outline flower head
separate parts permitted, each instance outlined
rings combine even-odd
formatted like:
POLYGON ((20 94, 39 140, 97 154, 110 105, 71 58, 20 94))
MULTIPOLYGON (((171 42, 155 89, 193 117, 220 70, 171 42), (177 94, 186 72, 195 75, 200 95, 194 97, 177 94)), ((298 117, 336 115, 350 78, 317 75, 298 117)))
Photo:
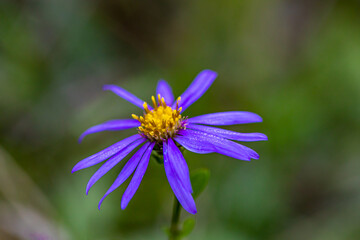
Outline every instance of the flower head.
POLYGON ((163 97, 158 93, 158 102, 157 104, 155 98, 156 97, 152 96, 152 101, 154 106, 154 110, 149 110, 148 106, 146 102, 143 105, 145 111, 143 117, 132 114, 132 117, 140 122, 141 126, 138 128, 140 133, 142 134, 151 141, 156 141, 160 144, 169 138, 174 138, 180 129, 185 129, 185 124, 181 115, 182 108, 178 106, 181 97, 178 98, 176 104, 176 108, 174 109, 167 105, 163 97))
POLYGON ((113 120, 91 127, 80 136, 80 141, 87 135, 97 132, 109 130, 120 130, 132 128, 137 128, 138 133, 127 138, 81 161, 74 166, 73 172, 86 168, 107 160, 95 173, 87 183, 86 194, 94 183, 135 149, 140 147, 127 162, 114 182, 99 203, 99 209, 105 197, 117 188, 134 172, 133 176, 122 198, 121 204, 122 210, 126 207, 138 188, 145 173, 148 165, 151 153, 155 147, 161 150, 164 158, 164 169, 170 185, 175 195, 186 211, 196 214, 196 206, 193 198, 188 166, 179 148, 181 146, 190 151, 201 154, 214 153, 214 152, 242 160, 258 159, 259 155, 253 150, 234 141, 257 141, 268 140, 263 133, 240 133, 213 127, 205 125, 228 125, 261 122, 262 118, 255 113, 240 111, 213 113, 190 118, 184 117, 183 112, 206 92, 217 76, 215 72, 208 70, 201 71, 185 92, 175 102, 171 88, 164 79, 158 82, 156 97, 151 98, 153 107, 122 88, 114 85, 105 85, 103 89, 112 91, 121 97, 139 107, 144 111, 142 116, 132 114, 132 119, 113 120))

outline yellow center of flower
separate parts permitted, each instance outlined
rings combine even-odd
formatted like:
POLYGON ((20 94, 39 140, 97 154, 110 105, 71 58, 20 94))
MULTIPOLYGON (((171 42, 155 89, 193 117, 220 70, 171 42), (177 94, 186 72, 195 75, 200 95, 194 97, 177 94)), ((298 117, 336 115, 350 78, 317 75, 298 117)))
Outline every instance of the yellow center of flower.
POLYGON ((146 136, 150 141, 156 141, 160 142, 172 137, 174 137, 178 130, 186 128, 182 123, 183 117, 179 114, 183 109, 178 107, 179 101, 181 100, 180 96, 177 100, 176 105, 176 109, 172 109, 171 107, 166 105, 164 98, 161 98, 160 94, 158 94, 158 102, 157 104, 154 96, 151 97, 154 107, 153 111, 148 109, 148 105, 145 101, 143 105, 145 111, 143 116, 138 117, 137 115, 132 114, 132 117, 140 122, 141 126, 138 128, 139 132, 146 136))

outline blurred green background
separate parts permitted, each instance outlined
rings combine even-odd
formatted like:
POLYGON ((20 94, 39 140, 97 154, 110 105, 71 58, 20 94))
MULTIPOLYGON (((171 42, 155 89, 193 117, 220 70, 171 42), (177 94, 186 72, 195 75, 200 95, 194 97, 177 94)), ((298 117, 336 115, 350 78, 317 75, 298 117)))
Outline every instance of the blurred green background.
MULTIPOLYGON (((262 132, 268 135, 270 141, 245 144, 260 153, 260 160, 249 162, 240 161, 216 154, 200 155, 186 152, 185 156, 191 171, 203 167, 211 170, 209 186, 197 200, 196 229, 187 239, 280 239, 350 240, 360 239, 360 31, 360 1, 264 0, 245 1, 231 0, 165 1, 95 0, 0 0, 0 239, 166 239, 162 229, 170 223, 173 196, 162 166, 152 161, 139 189, 125 211, 120 209, 120 200, 128 181, 104 201, 101 211, 97 209, 98 202, 117 175, 124 163, 119 164, 96 184, 86 197, 85 190, 87 182, 97 167, 71 174, 72 167, 80 160, 130 135, 134 130, 100 133, 88 136, 81 145, 76 144, 78 136, 90 126, 112 119, 128 118, 131 113, 140 114, 139 109, 109 92, 101 91, 104 84, 118 84, 145 100, 149 101, 159 79, 164 78, 171 84, 176 95, 181 94, 200 70, 208 68, 217 71, 219 76, 207 93, 185 112, 190 116, 222 111, 243 110, 255 112, 263 117, 263 123, 231 127, 229 129, 246 132, 262 132)), ((186 219, 190 215, 184 212, 181 219, 186 219)))

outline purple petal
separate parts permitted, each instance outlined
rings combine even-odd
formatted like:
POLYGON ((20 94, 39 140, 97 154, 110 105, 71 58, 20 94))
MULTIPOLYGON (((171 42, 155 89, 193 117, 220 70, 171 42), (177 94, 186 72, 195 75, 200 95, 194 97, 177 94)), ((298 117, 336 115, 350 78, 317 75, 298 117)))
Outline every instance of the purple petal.
POLYGON ((215 152, 215 150, 212 144, 208 142, 202 141, 198 141, 195 136, 186 135, 182 136, 183 135, 179 135, 175 137, 175 141, 177 142, 186 149, 192 152, 202 154, 206 154, 215 152))
POLYGON ((175 144, 173 140, 169 138, 167 143, 168 149, 168 158, 173 169, 179 180, 183 185, 186 191, 192 193, 193 191, 191 186, 189 170, 186 162, 181 152, 175 144))
POLYGON ((148 148, 151 143, 147 142, 133 155, 125 165, 116 179, 112 185, 102 198, 100 201, 98 206, 99 210, 101 205, 103 201, 108 195, 122 184, 133 172, 134 171, 143 155, 148 148))
POLYGON ((192 124, 188 124, 186 127, 189 129, 200 131, 220 137, 232 140, 249 142, 254 141, 263 141, 268 140, 268 139, 266 135, 261 133, 240 133, 228 130, 217 128, 206 126, 192 124))
MULTIPOLYGON (((109 90, 113 92, 122 98, 139 107, 142 109, 143 109, 143 107, 144 101, 140 99, 131 93, 120 87, 115 85, 104 85, 103 90, 109 90)), ((151 106, 148 106, 150 110, 152 109, 151 106)))
POLYGON ((81 142, 83 138, 87 135, 98 132, 103 131, 107 131, 122 130, 130 128, 138 127, 142 124, 137 120, 133 119, 123 119, 119 120, 111 120, 98 125, 96 125, 88 129, 80 136, 79 141, 80 142, 81 142))
POLYGON ((157 95, 160 94, 164 99, 167 105, 172 105, 174 101, 174 96, 171 88, 168 83, 164 80, 160 80, 158 83, 156 93, 157 91, 157 95))
POLYGON ((207 114, 195 117, 188 119, 188 123, 204 124, 209 125, 225 125, 244 124, 249 123, 262 122, 262 118, 258 115, 254 113, 242 111, 234 111, 230 112, 223 112, 207 114))
POLYGON ((79 170, 92 166, 101 162, 114 155, 133 142, 144 137, 140 136, 142 135, 136 134, 125 139, 93 155, 82 160, 76 164, 72 170, 72 173, 79 170))
MULTIPOLYGON (((182 111, 183 111, 200 98, 207 90, 211 85, 217 76, 217 73, 213 71, 209 70, 204 70, 198 74, 190 85, 181 96, 181 100, 179 103, 179 107, 182 107, 182 111)), ((175 103, 174 102, 173 108, 175 107, 175 103)))
POLYGON ((133 150, 142 143, 147 140, 145 138, 141 138, 132 143, 105 162, 95 173, 90 179, 87 185, 86 189, 86 193, 87 195, 89 191, 92 186, 104 175, 117 164, 133 150))
POLYGON ((192 151, 192 147, 188 148, 189 145, 193 145, 197 146, 199 145, 205 149, 205 153, 207 153, 206 150, 215 152, 231 157, 242 160, 247 160, 248 162, 251 158, 255 159, 259 159, 259 155, 253 150, 240 144, 231 141, 214 135, 202 132, 197 132, 189 129, 185 130, 179 131, 180 136, 178 136, 174 139, 181 144, 190 151, 192 151), (184 141, 187 145, 183 145, 184 141))
POLYGON ((195 202, 190 192, 186 191, 185 189, 179 180, 170 162, 169 157, 168 147, 166 142, 165 141, 163 145, 164 155, 164 166, 166 175, 168 179, 168 181, 176 197, 185 210, 192 214, 194 214, 197 212, 195 202))
POLYGON ((135 172, 131 181, 123 195, 121 203, 121 208, 124 209, 126 208, 129 202, 130 201, 137 190, 139 186, 146 171, 149 161, 152 150, 155 144, 156 143, 151 143, 144 154, 135 172))

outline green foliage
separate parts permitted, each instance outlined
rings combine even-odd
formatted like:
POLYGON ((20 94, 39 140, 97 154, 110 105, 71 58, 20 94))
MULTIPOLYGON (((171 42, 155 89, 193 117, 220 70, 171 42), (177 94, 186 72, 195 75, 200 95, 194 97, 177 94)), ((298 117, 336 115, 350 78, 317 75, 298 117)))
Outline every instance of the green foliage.
POLYGON ((210 177, 210 171, 207 169, 197 169, 191 173, 190 177, 193 190, 193 194, 192 194, 195 200, 202 192, 203 192, 207 185, 210 177))
POLYGON ((183 224, 182 231, 181 229, 180 235, 181 237, 185 237, 187 236, 194 230, 196 221, 195 220, 194 218, 189 218, 185 220, 183 224))
MULTIPOLYGON (((181 228, 177 229, 178 230, 174 233, 171 232, 170 227, 164 227, 163 230, 167 236, 171 239, 175 239, 179 240, 191 234, 192 231, 194 230, 196 222, 194 218, 192 216, 184 221, 181 228)), ((178 225, 180 225, 179 223, 178 225)))

